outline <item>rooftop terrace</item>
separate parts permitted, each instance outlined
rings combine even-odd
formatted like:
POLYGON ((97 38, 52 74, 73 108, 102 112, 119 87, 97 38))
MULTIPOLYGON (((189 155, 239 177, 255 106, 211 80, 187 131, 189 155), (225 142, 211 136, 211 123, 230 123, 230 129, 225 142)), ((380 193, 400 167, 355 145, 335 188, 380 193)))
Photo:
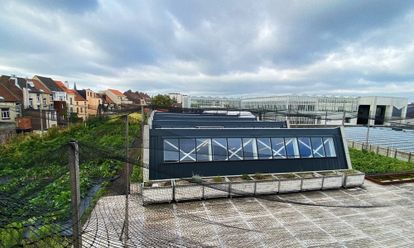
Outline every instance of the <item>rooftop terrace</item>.
MULTIPOLYGON (((414 183, 388 186, 380 186, 367 181, 364 188, 333 190, 267 196, 266 198, 238 198, 146 206, 142 206, 140 196, 135 193, 130 196, 130 244, 139 247, 313 247, 414 247, 414 183), (371 209, 357 206, 378 206, 371 209)), ((123 224, 125 196, 108 196, 100 199, 84 227, 83 244, 102 247, 119 247, 123 245, 119 237, 123 224)))

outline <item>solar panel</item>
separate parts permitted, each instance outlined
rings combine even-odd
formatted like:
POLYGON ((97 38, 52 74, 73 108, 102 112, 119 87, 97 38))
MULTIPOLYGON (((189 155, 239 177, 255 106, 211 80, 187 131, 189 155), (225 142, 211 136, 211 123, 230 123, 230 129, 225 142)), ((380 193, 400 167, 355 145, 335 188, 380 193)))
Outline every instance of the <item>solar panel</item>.
MULTIPOLYGON (((372 127, 369 131, 369 138, 368 143, 373 145, 377 145, 381 147, 387 148, 388 147, 402 151, 410 152, 414 152, 414 132, 409 130, 393 130, 392 128, 378 127, 372 127)), ((345 127, 345 134, 347 139, 353 141, 361 143, 365 143, 367 135, 367 127, 345 127)))

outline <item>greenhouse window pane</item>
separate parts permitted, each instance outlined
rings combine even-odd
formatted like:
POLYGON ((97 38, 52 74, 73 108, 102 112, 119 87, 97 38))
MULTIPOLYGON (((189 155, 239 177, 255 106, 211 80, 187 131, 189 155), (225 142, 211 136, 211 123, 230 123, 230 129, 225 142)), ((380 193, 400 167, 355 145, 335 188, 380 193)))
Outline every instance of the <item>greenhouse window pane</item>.
POLYGON ((212 143, 213 159, 215 161, 221 161, 226 160, 228 159, 227 154, 227 139, 225 138, 215 138, 217 139, 212 139, 212 143))
POLYGON ((181 139, 179 140, 180 146, 180 162, 192 162, 196 161, 195 144, 195 139, 181 139))
POLYGON ((271 138, 272 149, 273 153, 273 158, 278 159, 286 158, 286 152, 284 140, 283 138, 271 138))
POLYGON ((164 139, 163 143, 164 151, 164 162, 178 162, 179 160, 179 156, 178 139, 164 139))
POLYGON ((316 159, 317 158, 325 157, 325 153, 323 144, 322 139, 323 138, 317 137, 312 137, 311 140, 311 142, 313 150, 313 155, 316 159))
POLYGON ((325 153, 326 153, 326 157, 336 157, 336 152, 335 150, 334 141, 332 137, 324 137, 323 139, 324 143, 325 153))
POLYGON ((228 148, 229 160, 243 160, 242 139, 241 141, 241 138, 228 138, 228 148))
POLYGON ((299 150, 301 158, 311 158, 312 156, 312 150, 311 145, 310 138, 306 137, 300 137, 298 138, 299 150))
POLYGON ((197 157, 197 161, 212 161, 212 152, 211 143, 211 139, 196 139, 197 147, 197 153, 196 151, 197 157))
POLYGON ((286 152, 288 158, 299 158, 299 152, 297 140, 296 138, 285 138, 286 152))
POLYGON ((258 155, 256 142, 256 138, 243 138, 243 151, 244 159, 252 160, 254 159, 258 159, 258 155))
POLYGON ((257 146, 259 159, 272 159, 272 151, 270 138, 257 138, 257 146))

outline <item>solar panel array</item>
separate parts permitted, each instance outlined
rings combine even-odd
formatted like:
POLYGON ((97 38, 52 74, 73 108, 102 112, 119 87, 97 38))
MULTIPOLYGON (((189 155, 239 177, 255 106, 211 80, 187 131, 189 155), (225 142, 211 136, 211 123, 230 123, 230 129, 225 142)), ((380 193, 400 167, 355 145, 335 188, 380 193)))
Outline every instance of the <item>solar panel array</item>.
MULTIPOLYGON (((392 128, 376 127, 374 128, 370 128, 369 133, 369 139, 368 143, 374 145, 386 148, 388 147, 399 150, 399 151, 414 152, 414 132, 409 130, 393 130, 392 128)), ((346 127, 345 130, 346 138, 349 140, 361 143, 366 143, 367 131, 367 127, 346 127)))

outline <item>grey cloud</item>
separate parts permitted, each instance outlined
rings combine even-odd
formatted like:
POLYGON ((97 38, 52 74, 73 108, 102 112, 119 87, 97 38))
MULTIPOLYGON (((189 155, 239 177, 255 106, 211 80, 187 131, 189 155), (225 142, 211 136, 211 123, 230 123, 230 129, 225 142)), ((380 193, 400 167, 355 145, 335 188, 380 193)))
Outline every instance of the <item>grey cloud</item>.
MULTIPOLYGON (((0 18, 0 67, 22 68, 14 74, 32 73, 58 76, 63 80, 68 79, 90 88, 99 88, 112 85, 123 90, 130 88, 152 92, 180 91, 184 93, 224 95, 314 93, 363 92, 379 93, 377 89, 390 87, 394 84, 414 86, 414 75, 410 69, 414 63, 414 48, 412 24, 414 13, 412 1, 247 1, 47 1, 34 0, 8 2, 0 7, 2 14, 0 18)), ((412 92, 402 90, 391 93, 411 97, 412 92)))

